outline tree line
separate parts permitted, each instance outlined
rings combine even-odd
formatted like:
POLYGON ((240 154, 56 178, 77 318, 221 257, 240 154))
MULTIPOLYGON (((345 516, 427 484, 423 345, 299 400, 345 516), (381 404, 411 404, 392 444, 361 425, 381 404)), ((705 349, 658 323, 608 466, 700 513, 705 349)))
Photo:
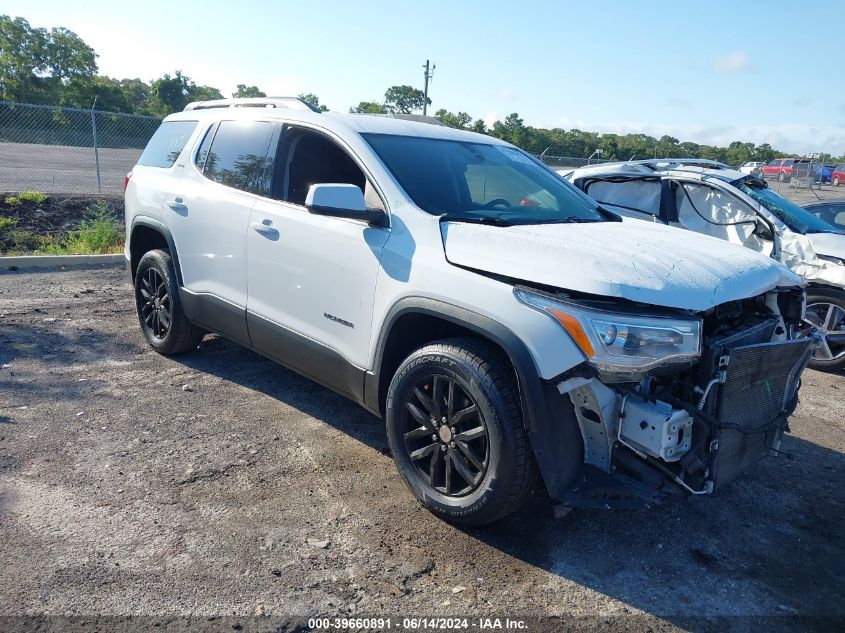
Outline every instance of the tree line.
MULTIPOLYGON (((179 69, 147 82, 139 78, 114 78, 99 74, 95 51, 76 34, 62 26, 50 29, 33 27, 23 18, 0 15, 0 99, 10 102, 55 105, 108 111, 161 117, 183 109, 189 102, 225 98, 217 87, 197 84, 179 69)), ((557 128, 550 129, 528 126, 517 112, 489 125, 465 112, 455 112, 439 109, 433 115, 448 126, 489 134, 514 144, 532 153, 586 158, 601 150, 601 158, 620 159, 663 157, 691 157, 712 159, 736 165, 749 160, 769 161, 778 156, 792 156, 769 145, 735 141, 724 147, 685 142, 667 135, 657 138, 644 134, 616 134, 557 128)), ((413 113, 421 111, 426 98, 421 90, 408 85, 389 87, 381 100, 362 101, 348 111, 366 113, 413 113)), ((255 85, 239 84, 232 97, 265 97, 265 93, 255 85)), ((313 92, 297 96, 323 110, 328 109, 313 92)))

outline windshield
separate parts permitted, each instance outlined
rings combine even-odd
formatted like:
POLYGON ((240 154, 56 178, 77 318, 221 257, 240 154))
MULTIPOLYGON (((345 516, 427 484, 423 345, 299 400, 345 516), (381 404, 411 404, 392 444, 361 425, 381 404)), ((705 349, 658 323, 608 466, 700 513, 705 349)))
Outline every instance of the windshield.
POLYGON ((814 233, 841 233, 841 231, 794 203, 772 191, 765 182, 759 179, 750 178, 736 181, 731 183, 760 204, 769 211, 790 229, 801 234, 814 233))
POLYGON ((523 152, 511 147, 471 142, 380 134, 363 134, 365 138, 417 206, 433 215, 443 215, 452 220, 477 221, 493 224, 530 224, 560 222, 597 222, 605 219, 594 202, 523 152))

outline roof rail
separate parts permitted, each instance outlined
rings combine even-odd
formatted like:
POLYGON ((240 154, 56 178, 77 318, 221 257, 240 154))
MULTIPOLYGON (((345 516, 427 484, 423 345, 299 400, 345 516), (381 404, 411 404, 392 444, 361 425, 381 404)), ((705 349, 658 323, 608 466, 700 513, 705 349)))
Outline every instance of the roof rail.
POLYGON ((313 112, 321 112, 321 110, 299 98, 293 97, 254 97, 250 98, 237 98, 191 102, 185 106, 184 111, 219 108, 249 107, 266 108, 278 108, 296 110, 309 110, 313 112))
POLYGON ((391 118, 431 124, 433 125, 446 126, 441 120, 431 116, 409 113, 356 113, 371 116, 375 116, 391 118))

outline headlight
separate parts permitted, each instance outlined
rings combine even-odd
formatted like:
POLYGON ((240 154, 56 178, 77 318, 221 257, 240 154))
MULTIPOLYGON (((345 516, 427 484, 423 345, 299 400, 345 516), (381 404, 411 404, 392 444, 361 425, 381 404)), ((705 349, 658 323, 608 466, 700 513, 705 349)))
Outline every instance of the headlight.
POLYGON ((658 316, 644 316, 611 312, 588 307, 522 288, 515 288, 516 297, 526 305, 547 314, 562 326, 586 356, 590 365, 597 369, 606 381, 615 382, 640 380, 649 371, 669 365, 689 363, 694 361, 700 356, 702 320, 694 318, 677 318, 658 316))

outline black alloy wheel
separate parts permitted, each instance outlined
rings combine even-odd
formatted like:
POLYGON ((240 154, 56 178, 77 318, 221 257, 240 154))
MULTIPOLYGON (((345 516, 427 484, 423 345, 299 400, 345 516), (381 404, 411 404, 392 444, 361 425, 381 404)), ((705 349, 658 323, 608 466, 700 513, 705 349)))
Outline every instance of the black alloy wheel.
POLYGON ((140 279, 139 293, 140 317, 152 336, 158 339, 164 339, 169 331, 172 320, 171 301, 165 281, 155 268, 148 268, 140 279))
POLYGON ((430 375, 422 379, 408 393, 403 403, 403 435, 406 450, 417 471, 432 488, 445 495, 455 497, 465 496, 476 490, 486 474, 490 458, 490 451, 488 429, 477 403, 453 378, 442 375, 430 375))

